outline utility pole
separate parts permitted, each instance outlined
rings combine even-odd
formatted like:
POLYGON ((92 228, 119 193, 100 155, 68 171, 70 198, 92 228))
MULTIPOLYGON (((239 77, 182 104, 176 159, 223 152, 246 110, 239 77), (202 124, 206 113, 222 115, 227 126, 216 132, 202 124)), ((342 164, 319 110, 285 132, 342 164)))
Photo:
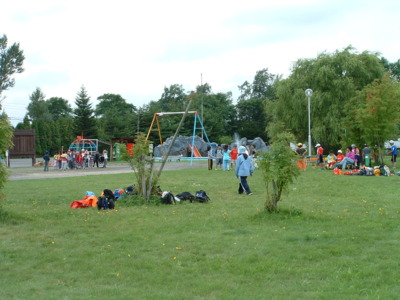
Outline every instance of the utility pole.
MULTIPOLYGON (((203 107, 203 91, 201 90, 201 118, 203 123, 203 127, 204 126, 204 122, 203 107)), ((202 90, 203 86, 202 77, 202 72, 201 74, 201 88, 202 90)), ((203 140, 203 130, 202 132, 202 135, 201 136, 203 140)))

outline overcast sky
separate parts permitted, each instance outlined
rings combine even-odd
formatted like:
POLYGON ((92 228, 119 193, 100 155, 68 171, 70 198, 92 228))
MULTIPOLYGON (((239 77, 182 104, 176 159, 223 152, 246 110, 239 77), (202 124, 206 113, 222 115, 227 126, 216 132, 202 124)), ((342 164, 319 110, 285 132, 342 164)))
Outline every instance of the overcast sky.
POLYGON ((69 100, 73 108, 76 95, 84 84, 94 106, 98 103, 97 98, 105 93, 119 94, 129 102, 139 106, 160 98, 165 86, 181 83, 186 91, 194 90, 201 82, 210 84, 213 92, 232 92, 235 101, 239 94, 237 87, 245 81, 252 81, 257 71, 267 67, 272 74, 281 74, 285 77, 289 74, 293 62, 301 58, 313 58, 323 51, 331 53, 352 44, 359 52, 365 51, 378 52, 392 63, 400 58, 400 41, 397 35, 400 10, 400 0, 365 1, 267 0, 228 1, 208 0, 199 1, 181 0, 126 1, 120 0, 106 1, 72 0, 66 1, 48 0, 20 0, 16 1, 3 1, 0 10, 0 34, 7 34, 9 45, 18 41, 25 55, 24 72, 15 76, 16 84, 14 88, 4 92, 3 108, 9 116, 13 125, 23 120, 29 101, 29 96, 38 86, 47 97, 61 97, 69 100))

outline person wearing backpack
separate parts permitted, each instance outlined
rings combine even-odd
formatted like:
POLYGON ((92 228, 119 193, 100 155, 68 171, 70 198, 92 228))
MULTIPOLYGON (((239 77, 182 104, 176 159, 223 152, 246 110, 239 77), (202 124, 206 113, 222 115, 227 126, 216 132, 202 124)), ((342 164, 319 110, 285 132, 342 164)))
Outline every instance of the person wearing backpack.
POLYGON ((247 182, 247 177, 252 175, 254 171, 254 170, 251 157, 247 154, 246 148, 244 146, 240 146, 239 149, 239 154, 236 165, 235 173, 236 177, 240 180, 239 185, 238 193, 242 195, 245 191, 247 195, 252 195, 252 192, 247 182))

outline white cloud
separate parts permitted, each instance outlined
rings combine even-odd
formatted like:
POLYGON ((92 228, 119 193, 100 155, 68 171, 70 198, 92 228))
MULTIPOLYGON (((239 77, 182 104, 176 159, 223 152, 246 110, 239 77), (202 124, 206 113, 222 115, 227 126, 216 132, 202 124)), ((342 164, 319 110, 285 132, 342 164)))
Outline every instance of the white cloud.
POLYGON ((311 58, 324 51, 332 52, 352 44, 358 51, 378 51, 390 61, 398 61, 399 42, 394 33, 400 8, 397 1, 384 0, 377 3, 373 1, 306 1, 288 0, 277 3, 270 1, 214 1, 208 0, 197 2, 178 0, 165 1, 159 0, 145 2, 117 0, 113 1, 81 1, 73 0, 65 2, 20 0, 2 3, 0 26, 11 42, 19 42, 26 56, 24 73, 16 75, 16 86, 5 93, 6 99, 3 104, 10 117, 22 119, 29 101, 29 95, 39 86, 48 97, 56 96, 68 99, 72 105, 81 85, 85 86, 92 100, 105 93, 118 93, 137 106, 159 98, 165 85, 182 84, 186 90, 193 90, 200 82, 200 74, 203 74, 203 81, 211 85, 214 92, 233 92, 235 97, 239 94, 237 87, 246 80, 252 81, 256 71, 267 67, 271 73, 288 75, 292 63, 300 58, 311 58))

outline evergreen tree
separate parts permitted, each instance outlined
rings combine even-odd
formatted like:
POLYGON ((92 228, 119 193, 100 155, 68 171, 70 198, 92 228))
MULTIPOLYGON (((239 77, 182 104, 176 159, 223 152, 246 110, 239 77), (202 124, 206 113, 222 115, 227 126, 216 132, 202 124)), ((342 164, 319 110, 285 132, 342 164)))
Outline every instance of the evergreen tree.
POLYGON ((94 111, 90 102, 90 99, 84 86, 82 86, 76 97, 75 102, 76 107, 74 111, 75 116, 74 119, 74 133, 79 136, 83 135, 85 139, 86 138, 91 138, 96 137, 97 133, 96 126, 96 122, 94 116, 94 111))

